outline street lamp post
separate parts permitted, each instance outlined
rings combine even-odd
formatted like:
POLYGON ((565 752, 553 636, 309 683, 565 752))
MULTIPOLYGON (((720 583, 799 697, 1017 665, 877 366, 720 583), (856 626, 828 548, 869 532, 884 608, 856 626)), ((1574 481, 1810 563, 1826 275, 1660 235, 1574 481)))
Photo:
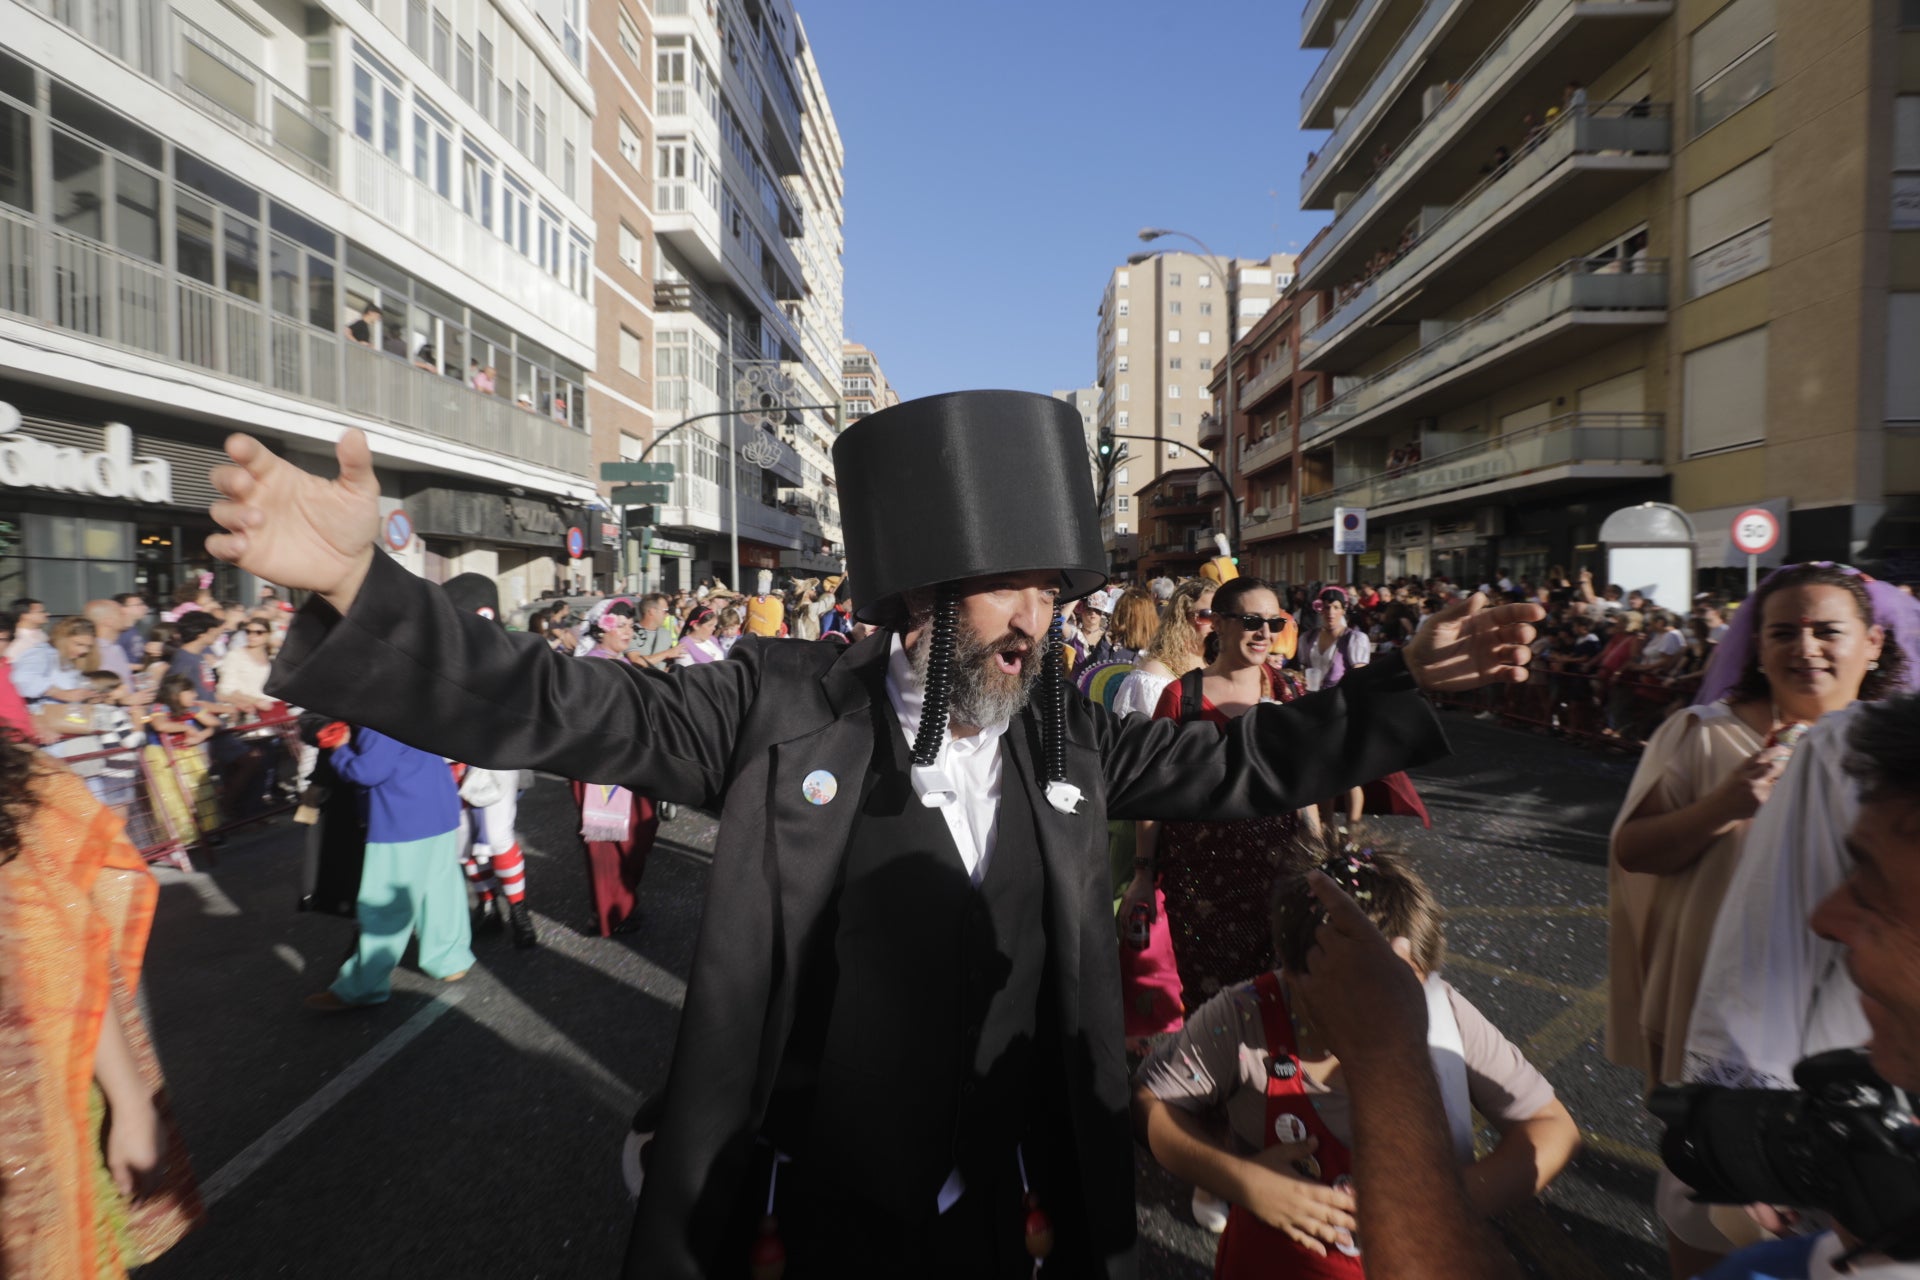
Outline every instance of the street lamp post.
MULTIPOLYGON (((1233 363, 1233 351, 1239 336, 1239 294, 1240 284, 1237 263, 1224 263, 1205 242, 1187 232, 1167 228, 1147 227, 1138 232, 1139 240, 1149 243, 1162 237, 1173 236, 1190 241, 1202 250, 1202 256, 1222 278, 1228 309, 1228 347, 1226 355, 1226 385, 1224 406, 1222 410, 1224 468, 1223 473, 1224 499, 1232 533, 1232 547, 1236 555, 1240 550, 1240 503, 1232 488, 1234 451, 1232 446, 1236 405, 1236 381, 1233 363)), ((1159 250, 1129 256, 1129 264, 1156 257, 1159 250)))

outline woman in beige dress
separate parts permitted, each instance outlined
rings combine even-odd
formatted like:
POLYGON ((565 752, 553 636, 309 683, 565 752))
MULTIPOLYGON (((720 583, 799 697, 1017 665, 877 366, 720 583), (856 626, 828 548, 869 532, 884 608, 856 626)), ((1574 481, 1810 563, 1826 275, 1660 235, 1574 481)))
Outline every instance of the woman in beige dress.
MULTIPOLYGON (((1610 967, 1607 1054, 1614 1062, 1643 1071, 1649 1086, 1681 1080, 1687 1028, 1717 914, 1740 856, 1749 821, 1765 800, 1790 754, 1794 726, 1805 726, 1888 683, 1881 668, 1884 633, 1873 621, 1873 606, 1857 576, 1830 564, 1806 564, 1778 571, 1742 607, 1737 625, 1750 629, 1751 645, 1728 646, 1722 658, 1745 659, 1741 672, 1709 673, 1707 688, 1726 688, 1725 697, 1676 712, 1650 738, 1612 833, 1609 873, 1610 967)), ((1663 1175, 1657 1195, 1676 1278, 1697 1275, 1731 1247, 1669 1175, 1663 1175)))

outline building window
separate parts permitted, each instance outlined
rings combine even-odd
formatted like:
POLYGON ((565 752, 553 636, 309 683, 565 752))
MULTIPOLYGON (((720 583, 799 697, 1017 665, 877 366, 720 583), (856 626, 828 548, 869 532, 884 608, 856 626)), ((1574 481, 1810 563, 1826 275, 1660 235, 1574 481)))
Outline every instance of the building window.
POLYGON ((1697 190, 1687 200, 1690 296, 1697 298, 1764 270, 1770 263, 1771 153, 1766 152, 1697 190))
POLYGON ((1122 383, 1119 388, 1117 397, 1119 401, 1124 402, 1130 401, 1130 383, 1122 383))
POLYGON ((1128 428, 1130 415, 1128 411, 1123 410, 1116 413, 1116 430, 1124 430, 1128 428))
POLYGON ((545 111, 535 106, 533 113, 533 140, 532 159, 537 169, 544 173, 547 167, 547 121, 545 111))
POLYGON ((407 0, 406 15, 406 36, 409 49, 424 61, 429 57, 429 17, 426 0, 407 0))
POLYGON ((562 187, 569 196, 577 199, 576 185, 577 179, 577 163, 576 152, 573 142, 563 142, 563 164, 562 187))
POLYGON ((1168 287, 1173 288, 1181 287, 1182 281, 1182 273, 1174 272, 1168 274, 1167 281, 1168 287))
POLYGON ((1130 483, 1129 469, 1125 467, 1120 467, 1114 473, 1114 483, 1121 485, 1125 485, 1130 483))
POLYGON ((492 158, 468 141, 463 148, 462 187, 462 211, 476 220, 489 231, 495 226, 494 213, 495 166, 492 158))
POLYGON ((1115 503, 1115 509, 1119 512, 1130 512, 1130 496, 1125 494, 1117 496, 1115 503))
POLYGON ((1115 287, 1120 288, 1124 288, 1128 287, 1130 278, 1130 272, 1126 270, 1120 270, 1115 272, 1115 287))
POLYGON ((354 126, 356 135, 396 163, 401 163, 401 100, 397 89, 398 77, 363 53, 358 53, 353 67, 354 101, 354 126))
POLYGON ((1122 299, 1116 303, 1116 309, 1115 313, 1117 317, 1128 317, 1130 309, 1128 300, 1122 299))
POLYGON ((1167 314, 1171 316, 1179 316, 1182 312, 1182 303, 1177 300, 1167 302, 1167 314))
POLYGON ((494 78, 494 53, 492 43, 488 37, 480 35, 477 42, 477 79, 474 102, 482 119, 492 123, 491 101, 494 78))
POLYGON ((1214 367, 1211 357, 1202 356, 1198 362, 1198 368, 1203 371, 1210 370, 1214 367))
POLYGON ((1166 337, 1167 342, 1172 343, 1178 343, 1181 339, 1181 331, 1176 328, 1167 330, 1166 337))
POLYGON ((1889 297, 1888 354, 1888 385, 1885 417, 1888 422, 1920 425, 1920 362, 1912 359, 1912 353, 1920 349, 1920 292, 1890 292, 1889 297))
POLYGON ((453 137, 451 121, 417 97, 414 103, 414 176, 445 199, 452 199, 452 159, 453 137))
POLYGON ((1690 44, 1690 78, 1693 108, 1693 131, 1696 136, 1717 125, 1771 88, 1775 15, 1775 0, 1733 0, 1694 32, 1690 44))
POLYGON ((1168 425, 1173 428, 1178 428, 1183 426, 1183 415, 1178 412, 1173 412, 1168 415, 1168 425))
POLYGON ((523 81, 516 86, 514 102, 514 145, 524 154, 530 153, 531 117, 531 93, 523 81))
POLYGON ((473 47, 466 39, 462 38, 457 41, 456 50, 456 90, 463 101, 473 105, 475 90, 475 71, 473 47))
POLYGON ((1123 536, 1129 535, 1130 527, 1128 523, 1116 523, 1115 528, 1116 535, 1123 536))
MULTIPOLYGON (((1920 229, 1920 94, 1905 94, 1895 98, 1893 202, 1891 225, 1894 229, 1920 229)), ((1907 0, 1911 4, 1920 9, 1920 0, 1907 0)))
POLYGON ((1165 453, 1168 458, 1178 458, 1181 452, 1181 446, 1176 443, 1170 442, 1166 444, 1165 453))
POLYGON ((1122 345, 1128 343, 1128 327, 1121 326, 1116 329, 1116 344, 1122 345))
POLYGON ((1181 384, 1175 383, 1169 385, 1167 389, 1167 399, 1178 399, 1182 398, 1183 390, 1181 384))
POLYGON ((1211 277, 1210 273, 1202 273, 1197 276, 1196 282, 1197 287, 1204 290, 1211 288, 1211 277))
POLYGON ((1212 340, 1212 334, 1210 330, 1202 330, 1198 332, 1197 339, 1198 343, 1202 345, 1210 345, 1212 340))
POLYGON ((621 12, 618 16, 618 39, 621 49, 630 61, 637 65, 643 65, 642 40, 637 28, 625 13, 621 12))
POLYGON ((1683 365, 1684 452, 1689 458, 1761 443, 1766 433, 1767 330, 1764 326, 1685 354, 1683 365))
POLYGON ((1168 368, 1171 370, 1180 370, 1182 367, 1182 357, 1175 356, 1168 359, 1168 368))
MULTIPOLYGON (((641 168, 641 142, 638 134, 623 115, 618 124, 618 150, 623 159, 637 170, 641 168)), ((664 178, 670 175, 663 171, 659 176, 664 178)))
POLYGON ((452 47, 453 39, 451 22, 443 13, 435 12, 433 16, 432 49, 432 64, 434 72, 444 80, 451 83, 453 79, 452 60, 452 47))
POLYGON ((619 333, 619 365, 622 371, 635 378, 642 377, 642 346, 640 336, 621 326, 619 333))
POLYGON ((1118 355, 1116 358, 1116 372, 1123 373, 1129 372, 1130 362, 1130 357, 1126 355, 1118 355))

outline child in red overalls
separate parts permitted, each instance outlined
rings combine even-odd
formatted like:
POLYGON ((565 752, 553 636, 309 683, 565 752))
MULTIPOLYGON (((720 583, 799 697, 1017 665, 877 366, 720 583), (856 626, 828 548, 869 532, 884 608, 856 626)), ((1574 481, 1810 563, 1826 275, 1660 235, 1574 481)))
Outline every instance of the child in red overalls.
POLYGON ((1316 864, 1352 895, 1425 982, 1428 997, 1430 1049, 1471 1202, 1491 1217, 1535 1195, 1564 1167, 1579 1145, 1578 1129, 1546 1080, 1478 1011, 1436 974, 1445 952, 1439 905, 1405 859, 1379 847, 1375 835, 1328 832, 1323 838, 1304 834, 1286 861, 1272 906, 1276 951, 1282 967, 1223 990, 1188 1017, 1184 1028, 1158 1045, 1137 1070, 1134 1109, 1137 1131, 1166 1169, 1227 1200, 1233 1206, 1216 1255, 1215 1280, 1363 1278, 1364 1223, 1357 1220, 1350 1171, 1351 1110, 1337 1060, 1320 1044, 1313 1028, 1291 1010, 1287 973, 1301 966, 1321 917, 1305 875, 1316 864), (1493 1151, 1474 1163, 1472 1111, 1478 1110, 1501 1134, 1493 1151))

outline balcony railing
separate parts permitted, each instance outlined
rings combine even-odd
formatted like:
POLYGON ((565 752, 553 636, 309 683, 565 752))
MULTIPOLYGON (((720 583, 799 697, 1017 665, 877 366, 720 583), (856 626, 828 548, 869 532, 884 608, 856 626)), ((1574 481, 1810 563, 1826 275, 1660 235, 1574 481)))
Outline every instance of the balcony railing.
POLYGON ((1310 113, 1313 104, 1317 103, 1339 65, 1352 53, 1353 47, 1365 30, 1369 29, 1388 0, 1358 0, 1332 44, 1311 75, 1300 96, 1300 110, 1303 121, 1310 113))
POLYGON ((1280 535, 1291 531, 1294 525, 1294 518, 1288 501, 1278 512, 1263 520, 1246 520, 1241 527, 1241 538, 1243 543, 1280 535))
MULTIPOLYGON (((1671 122, 1666 105, 1611 103, 1579 108, 1560 117, 1538 141, 1490 175, 1432 222, 1420 228, 1418 238, 1386 267, 1343 300, 1336 310, 1301 339, 1302 358, 1308 357, 1472 235, 1496 221, 1500 210, 1575 156, 1606 154, 1666 155, 1671 149, 1671 122)), ((1344 235, 1341 216, 1325 239, 1334 242, 1344 235)))
POLYGON ((1574 311, 1664 311, 1668 295, 1667 269, 1664 259, 1576 259, 1559 267, 1473 317, 1462 321, 1406 358, 1351 387, 1301 422, 1301 440, 1311 440, 1374 410, 1558 317, 1574 311))
POLYGON ((1224 492, 1224 487, 1219 477, 1210 471, 1197 478, 1194 491, 1197 498, 1204 499, 1218 495, 1224 492))
POLYGON ((1236 402, 1242 410, 1257 404, 1294 372, 1294 364, 1291 351, 1286 351, 1272 365, 1255 376, 1239 389, 1236 402))
POLYGON ((1242 452, 1237 467, 1239 474, 1248 474, 1279 458, 1287 457, 1291 452, 1293 444, 1293 432, 1290 426, 1277 430, 1270 436, 1253 444, 1242 452))
POLYGON ((312 107, 297 93, 266 75, 263 70, 176 11, 172 12, 177 38, 172 84, 179 94, 228 126, 324 184, 333 185, 336 126, 330 114, 312 107))
POLYGON ((13 211, 0 209, 0 311, 113 346, 160 358, 533 465, 582 476, 590 473, 590 441, 586 432, 517 406, 505 397, 480 395, 461 382, 265 309, 258 301, 223 291, 68 233, 40 226, 13 211))
POLYGON ((1421 10, 1358 98, 1331 132, 1323 146, 1310 159, 1301 178, 1302 203, 1324 174, 1332 171, 1386 96, 1445 18, 1463 8, 1468 0, 1427 0, 1421 10))
POLYGON ((1402 468, 1382 472, 1301 500, 1302 526, 1330 519, 1335 506, 1378 508, 1413 502, 1552 467, 1579 463, 1612 464, 1628 463, 1663 464, 1665 460, 1663 419, 1661 414, 1575 413, 1497 437, 1402 468))

